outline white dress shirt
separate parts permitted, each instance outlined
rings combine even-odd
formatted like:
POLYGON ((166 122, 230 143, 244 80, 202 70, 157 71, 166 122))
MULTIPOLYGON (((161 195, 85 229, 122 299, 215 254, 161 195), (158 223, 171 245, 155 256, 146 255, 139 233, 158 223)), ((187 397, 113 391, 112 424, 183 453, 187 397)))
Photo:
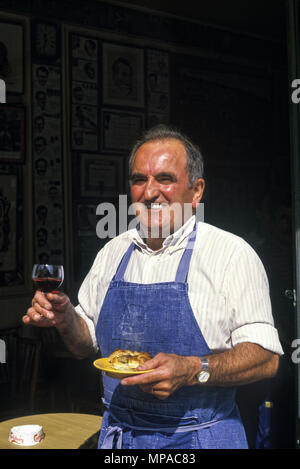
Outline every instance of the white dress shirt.
MULTIPOLYGON (((272 315, 268 280, 262 263, 253 249, 242 238, 203 222, 198 222, 196 239, 188 273, 188 291, 190 303, 197 322, 208 345, 212 352, 222 352, 242 342, 252 342, 281 355, 283 352, 274 323, 272 315)), ((178 265, 185 248, 188 236, 192 232, 195 221, 194 215, 176 232, 165 239, 162 249, 153 252, 144 242, 136 229, 130 230, 109 241, 99 252, 90 270, 80 288, 78 296, 79 303, 75 308, 78 315, 84 318, 89 328, 96 349, 97 345, 95 330, 102 305, 109 285, 123 256, 132 242, 136 244, 125 273, 124 281, 145 284, 174 281, 178 265)))

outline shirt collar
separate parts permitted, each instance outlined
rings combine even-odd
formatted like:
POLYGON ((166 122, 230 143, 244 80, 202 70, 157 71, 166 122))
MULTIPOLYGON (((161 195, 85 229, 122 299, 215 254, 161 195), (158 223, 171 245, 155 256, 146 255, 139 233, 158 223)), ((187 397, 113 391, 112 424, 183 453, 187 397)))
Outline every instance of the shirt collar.
POLYGON ((166 249, 171 247, 178 248, 182 247, 184 241, 191 233, 193 229, 195 221, 195 216, 193 216, 187 220, 185 224, 181 226, 178 230, 170 235, 164 240, 162 248, 158 251, 154 251, 147 246, 142 237, 142 230, 135 229, 130 232, 132 240, 135 244, 141 248, 141 250, 151 253, 156 252, 161 252, 166 250, 166 249))

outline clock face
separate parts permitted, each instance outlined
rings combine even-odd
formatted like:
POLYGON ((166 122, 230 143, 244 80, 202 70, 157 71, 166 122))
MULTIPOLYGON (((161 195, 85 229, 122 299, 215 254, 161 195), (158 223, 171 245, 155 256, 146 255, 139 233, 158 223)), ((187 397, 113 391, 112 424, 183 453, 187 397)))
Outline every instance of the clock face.
POLYGON ((38 55, 43 56, 52 57, 56 57, 57 53, 57 29, 55 25, 40 23, 36 25, 35 46, 35 50, 38 55))

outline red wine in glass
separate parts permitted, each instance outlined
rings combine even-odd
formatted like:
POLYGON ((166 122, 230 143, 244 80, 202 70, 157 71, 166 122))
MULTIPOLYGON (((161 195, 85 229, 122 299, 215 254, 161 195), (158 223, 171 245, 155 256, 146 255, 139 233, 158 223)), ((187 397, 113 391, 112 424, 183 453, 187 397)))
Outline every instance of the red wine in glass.
POLYGON ((37 290, 41 291, 45 293, 58 293, 58 288, 62 285, 64 278, 64 270, 62 265, 39 264, 35 264, 33 268, 32 277, 33 282, 37 290))

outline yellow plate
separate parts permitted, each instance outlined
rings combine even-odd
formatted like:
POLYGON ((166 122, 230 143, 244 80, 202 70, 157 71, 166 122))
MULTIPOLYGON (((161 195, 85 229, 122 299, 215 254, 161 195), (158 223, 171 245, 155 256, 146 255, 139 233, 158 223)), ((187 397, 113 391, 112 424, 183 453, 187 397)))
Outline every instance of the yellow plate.
POLYGON ((140 374, 148 372, 153 371, 152 369, 141 371, 127 371, 129 372, 114 369, 109 362, 108 358, 102 358, 94 361, 93 364, 94 366, 102 371, 108 376, 117 379, 122 379, 126 377, 140 374))

